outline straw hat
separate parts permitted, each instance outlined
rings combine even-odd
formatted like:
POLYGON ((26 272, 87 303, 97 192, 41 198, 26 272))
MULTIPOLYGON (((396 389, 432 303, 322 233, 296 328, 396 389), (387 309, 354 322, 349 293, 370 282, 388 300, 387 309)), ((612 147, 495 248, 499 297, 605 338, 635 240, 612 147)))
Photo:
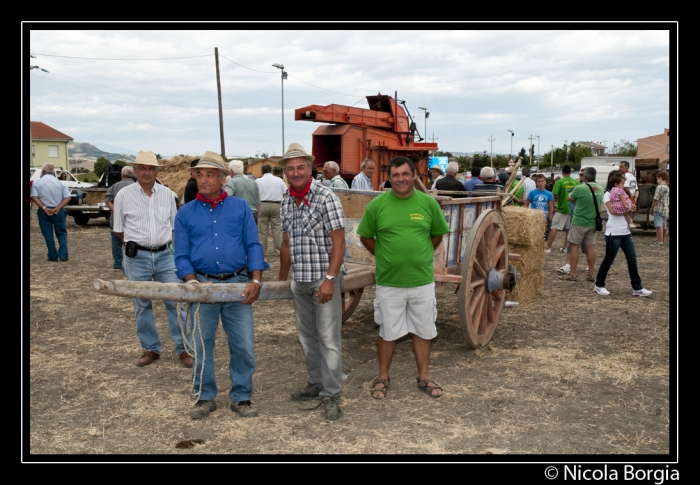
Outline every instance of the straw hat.
POLYGON ((429 168, 429 171, 436 170, 441 174, 439 175, 444 175, 444 172, 440 165, 436 164, 429 168))
POLYGON ((135 161, 128 161, 125 163, 132 165, 147 165, 160 167, 158 160, 154 152, 150 151, 142 151, 144 150, 138 152, 135 161))
POLYGON ((212 168, 217 169, 222 171, 228 175, 230 171, 228 166, 220 155, 212 151, 206 151, 205 154, 200 157, 199 161, 193 168, 212 168))
POLYGON ((511 174, 513 171, 514 166, 510 166, 506 168, 506 173, 511 174))
POLYGON ((284 166, 286 160, 294 158, 302 157, 308 159, 309 163, 313 163, 315 157, 307 153, 303 147, 297 143, 291 143, 288 148, 283 157, 278 161, 279 165, 284 166))

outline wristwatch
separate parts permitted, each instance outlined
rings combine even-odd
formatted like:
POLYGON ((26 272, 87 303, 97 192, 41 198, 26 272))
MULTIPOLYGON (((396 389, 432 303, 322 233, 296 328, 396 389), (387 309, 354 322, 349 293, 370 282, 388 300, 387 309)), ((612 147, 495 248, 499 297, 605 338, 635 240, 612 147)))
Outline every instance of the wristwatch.
POLYGON ((259 280, 255 279, 253 279, 252 278, 251 282, 258 284, 261 288, 262 284, 259 280))
POLYGON ((327 275, 324 277, 333 283, 335 283, 336 279, 336 277, 328 275, 327 275))

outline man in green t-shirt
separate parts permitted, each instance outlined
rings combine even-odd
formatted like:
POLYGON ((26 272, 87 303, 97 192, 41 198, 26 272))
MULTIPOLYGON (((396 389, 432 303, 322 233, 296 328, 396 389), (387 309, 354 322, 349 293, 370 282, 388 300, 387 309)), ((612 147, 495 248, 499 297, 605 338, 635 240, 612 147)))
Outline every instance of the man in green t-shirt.
POLYGON ((377 342, 379 372, 371 387, 371 397, 381 400, 385 397, 390 386, 389 369, 397 339, 411 333, 418 371, 417 384, 420 390, 434 398, 441 397, 443 390, 429 375, 429 367, 431 340, 437 335, 435 324, 437 313, 435 294, 433 266, 433 253, 449 230, 440 205, 430 195, 414 190, 415 166, 409 157, 399 156, 389 161, 388 172, 392 189, 375 198, 368 204, 357 232, 363 245, 376 257, 376 276, 375 322, 380 326, 377 342))
POLYGON ((583 170, 585 182, 574 187, 567 199, 575 204, 575 208, 568 237, 571 248, 570 257, 571 273, 561 278, 570 281, 577 281, 576 274, 579 257, 579 248, 581 244, 585 245, 588 267, 587 281, 596 281, 593 275, 596 256, 595 252, 596 224, 596 218, 602 204, 604 188, 595 183, 596 171, 594 167, 587 167, 583 170))
POLYGON ((556 237, 557 231, 563 230, 566 234, 564 243, 562 248, 566 248, 566 238, 568 235, 568 228, 570 223, 571 213, 568 198, 568 196, 576 185, 580 185, 578 181, 571 177, 571 167, 565 164, 562 168, 562 178, 556 181, 552 190, 555 206, 555 212, 551 223, 551 227, 545 250, 546 253, 550 253, 552 245, 556 237))

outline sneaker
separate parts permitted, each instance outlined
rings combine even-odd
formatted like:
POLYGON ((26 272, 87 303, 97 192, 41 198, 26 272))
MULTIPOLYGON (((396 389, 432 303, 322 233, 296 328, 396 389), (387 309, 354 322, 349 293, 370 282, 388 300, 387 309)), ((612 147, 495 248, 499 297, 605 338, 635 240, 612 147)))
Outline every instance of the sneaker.
POLYGON ((632 222, 628 224, 628 228, 633 229, 637 227, 635 223, 633 222, 632 222))
POLYGON ((566 253, 566 248, 563 247, 559 249, 561 253, 566 253))
POLYGON ((320 393, 321 389, 313 385, 309 384, 304 388, 298 391, 294 392, 290 394, 291 399, 297 401, 301 401, 313 399, 318 397, 320 393))
POLYGON ((593 289, 597 294, 602 296, 606 296, 610 295, 610 292, 604 287, 600 287, 594 286, 594 289, 593 289))
POLYGON ((551 253, 551 249, 545 249, 545 254, 549 254, 551 253))
POLYGON ((256 409, 253 408, 250 400, 245 400, 247 401, 232 402, 230 407, 232 411, 238 413, 240 417, 257 417, 258 413, 256 409))
POLYGON ((189 414, 191 419, 202 419, 208 417, 210 413, 216 410, 216 405, 214 401, 198 400, 195 405, 195 407, 189 414))
POLYGON ((559 273, 566 274, 568 275, 570 272, 570 265, 565 265, 563 266, 557 270, 559 273))
POLYGON ((633 296, 640 296, 647 297, 651 295, 652 293, 652 291, 650 290, 642 289, 640 290, 633 290, 633 296))
POLYGON ((336 398, 329 398, 324 400, 325 410, 325 418, 328 420, 335 420, 340 418, 342 414, 342 411, 336 398))
POLYGON ((665 243, 661 242, 655 241, 649 246, 654 247, 661 247, 665 246, 665 243))

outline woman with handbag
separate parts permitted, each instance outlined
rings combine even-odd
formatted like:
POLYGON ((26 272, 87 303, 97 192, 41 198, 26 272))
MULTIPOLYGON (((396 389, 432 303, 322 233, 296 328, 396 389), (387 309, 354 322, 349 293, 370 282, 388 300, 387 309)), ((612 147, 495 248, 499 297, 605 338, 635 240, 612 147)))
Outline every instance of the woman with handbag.
POLYGON ((606 247, 605 256, 599 268, 595 282, 594 291, 600 296, 607 296, 611 294, 605 287, 606 276, 615 259, 617 253, 620 248, 625 255, 634 296, 650 296, 653 292, 643 288, 639 274, 635 249, 631 233, 624 214, 634 213, 636 207, 632 207, 622 211, 615 207, 611 200, 610 193, 613 188, 626 179, 622 171, 617 170, 611 172, 608 177, 607 186, 603 200, 608 212, 608 220, 605 233, 606 247))

